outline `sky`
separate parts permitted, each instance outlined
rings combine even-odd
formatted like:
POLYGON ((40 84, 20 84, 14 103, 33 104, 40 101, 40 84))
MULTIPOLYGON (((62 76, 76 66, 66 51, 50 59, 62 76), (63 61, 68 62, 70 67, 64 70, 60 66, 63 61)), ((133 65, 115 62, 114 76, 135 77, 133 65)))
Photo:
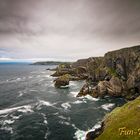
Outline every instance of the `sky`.
POLYGON ((81 58, 85 58, 97 56, 102 56, 109 51, 140 44, 140 0, 0 0, 0 61, 43 61, 47 60, 74 61, 81 58))

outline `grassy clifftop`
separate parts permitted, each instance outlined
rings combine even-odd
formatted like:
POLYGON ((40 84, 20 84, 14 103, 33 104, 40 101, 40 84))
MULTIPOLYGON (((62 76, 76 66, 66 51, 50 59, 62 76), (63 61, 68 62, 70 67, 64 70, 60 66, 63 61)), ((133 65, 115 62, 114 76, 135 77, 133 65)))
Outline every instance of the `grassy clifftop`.
POLYGON ((140 140, 140 95, 138 98, 125 104, 124 106, 120 107, 119 107, 115 109, 105 117, 104 126, 104 130, 102 134, 95 140, 140 140))

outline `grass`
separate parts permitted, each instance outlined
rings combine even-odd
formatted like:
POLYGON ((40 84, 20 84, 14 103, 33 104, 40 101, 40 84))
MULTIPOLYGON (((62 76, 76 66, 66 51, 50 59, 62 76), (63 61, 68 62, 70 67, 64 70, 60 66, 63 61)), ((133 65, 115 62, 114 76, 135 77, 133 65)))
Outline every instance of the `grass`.
POLYGON ((108 70, 109 74, 113 76, 118 77, 118 75, 115 69, 111 68, 108 68, 108 70))
POLYGON ((123 106, 115 109, 105 117, 105 128, 103 132, 96 140, 140 140, 140 106, 140 97, 139 97, 133 101, 127 103, 123 106), (126 127, 126 128, 124 133, 123 131, 121 136, 120 134, 119 128, 124 128, 122 127, 126 127))
POLYGON ((65 74, 61 76, 58 78, 64 81, 67 80, 70 80, 71 76, 70 74, 65 74))

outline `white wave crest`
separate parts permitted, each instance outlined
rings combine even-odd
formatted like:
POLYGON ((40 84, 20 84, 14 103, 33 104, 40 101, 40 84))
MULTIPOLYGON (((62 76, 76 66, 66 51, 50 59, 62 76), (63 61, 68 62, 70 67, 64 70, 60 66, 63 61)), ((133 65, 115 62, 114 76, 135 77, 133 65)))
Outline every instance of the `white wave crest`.
POLYGON ((18 97, 19 97, 23 96, 23 92, 21 91, 19 91, 19 93, 18 97))
POLYGON ((71 103, 73 104, 77 104, 86 103, 86 101, 82 100, 78 100, 71 103))
POLYGON ((67 120, 67 118, 61 115, 57 117, 61 118, 59 119, 67 120))
POLYGON ((18 112, 26 113, 29 112, 35 112, 31 109, 33 108, 29 105, 28 106, 24 106, 24 107, 19 109, 18 112))
POLYGON ((4 126, 6 127, 1 127, 0 130, 2 130, 9 131, 12 135, 13 131, 12 127, 10 127, 4 126))
POLYGON ((60 124, 67 125, 72 125, 68 122, 64 121, 59 121, 60 124))
POLYGON ((48 106, 58 109, 58 108, 54 106, 56 103, 51 103, 47 101, 42 100, 38 100, 40 101, 36 104, 37 106, 35 107, 39 110, 40 110, 42 106, 48 106))
POLYGON ((101 107, 106 110, 108 111, 116 104, 112 103, 108 103, 101 106, 101 107))
POLYGON ((85 95, 87 96, 80 97, 78 98, 83 98, 87 99, 91 101, 98 101, 99 99, 100 98, 95 98, 89 95, 85 95))
POLYGON ((55 105, 47 101, 41 100, 39 101, 40 105, 51 106, 55 105))
POLYGON ((70 107, 71 109, 71 105, 67 102, 60 105, 66 110, 68 110, 70 107))
POLYGON ((79 129, 75 127, 77 130, 75 133, 74 139, 75 138, 78 140, 86 140, 86 136, 88 132, 95 131, 95 129, 97 129, 101 127, 101 122, 98 122, 97 124, 92 127, 94 128, 87 130, 89 131, 84 131, 79 129))
POLYGON ((0 110, 0 115, 10 113, 15 111, 24 112, 29 112, 27 111, 32 112, 34 111, 31 110, 31 106, 29 105, 24 105, 26 106, 22 106, 10 108, 6 109, 0 110))
POLYGON ((43 122, 44 124, 48 124, 47 118, 45 114, 43 113, 40 114, 43 116, 44 121, 43 122))
POLYGON ((16 116, 15 116, 11 114, 10 117, 12 117, 12 119, 16 120, 20 118, 22 115, 16 116))
POLYGON ((76 97, 78 93, 79 92, 70 92, 70 94, 72 97, 76 97))
POLYGON ((12 124, 16 121, 12 120, 4 120, 3 123, 3 125, 10 124, 12 124))
POLYGON ((76 138, 78 140, 85 140, 86 135, 86 131, 81 130, 77 130, 75 133, 75 137, 73 138, 76 138))

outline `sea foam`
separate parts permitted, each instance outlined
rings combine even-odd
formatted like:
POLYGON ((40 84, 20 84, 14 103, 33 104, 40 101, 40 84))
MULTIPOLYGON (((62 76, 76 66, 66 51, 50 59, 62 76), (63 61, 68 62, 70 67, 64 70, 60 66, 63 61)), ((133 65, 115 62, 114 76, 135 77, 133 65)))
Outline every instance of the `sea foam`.
POLYGON ((31 107, 30 105, 24 105, 26 106, 22 106, 10 108, 6 109, 0 110, 0 115, 10 113, 15 111, 24 112, 29 112, 27 111, 32 112, 31 107))
POLYGON ((95 129, 97 129, 101 127, 101 122, 98 122, 98 123, 94 125, 92 129, 90 129, 87 131, 85 131, 78 129, 77 130, 75 133, 74 139, 75 138, 78 140, 86 140, 86 136, 88 132, 95 131, 95 129))
POLYGON ((71 105, 67 102, 60 105, 66 110, 68 110, 70 107, 71 109, 71 105))
POLYGON ((101 107, 106 110, 108 111, 116 104, 112 103, 108 103, 101 106, 101 107))
POLYGON ((70 92, 70 96, 71 95, 74 97, 76 97, 78 93, 79 92, 70 92))

